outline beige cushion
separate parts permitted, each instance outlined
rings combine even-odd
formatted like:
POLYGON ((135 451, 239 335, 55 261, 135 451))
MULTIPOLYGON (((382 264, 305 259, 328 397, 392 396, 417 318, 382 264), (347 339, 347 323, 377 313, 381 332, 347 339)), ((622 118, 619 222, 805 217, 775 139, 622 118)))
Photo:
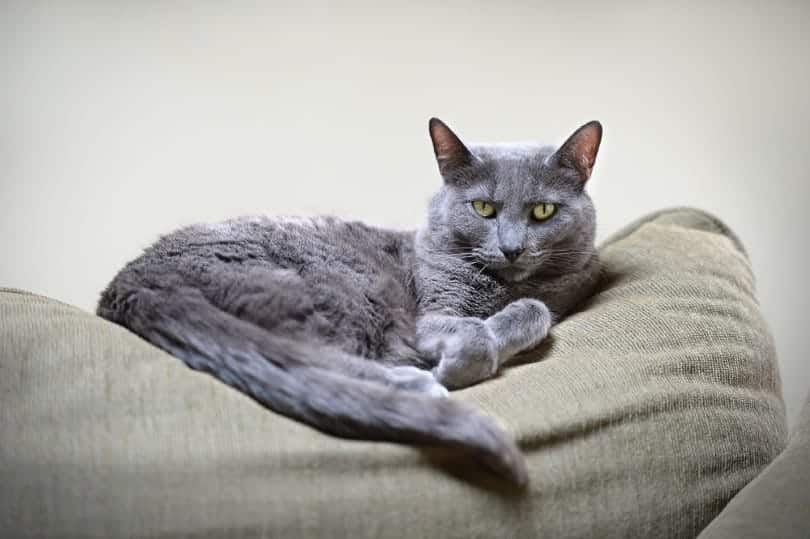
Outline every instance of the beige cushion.
POLYGON ((701 533, 698 539, 807 539, 810 535, 810 394, 801 412, 798 422, 792 432, 786 449, 758 476, 735 496, 722 512, 701 533))
POLYGON ((785 446, 786 428, 773 345, 755 298, 749 262, 736 242, 714 218, 693 210, 675 210, 644 218, 609 240, 602 250, 606 270, 601 290, 584 309, 555 327, 547 344, 494 380, 452 395, 493 415, 518 438, 528 460, 531 482, 527 492, 513 492, 471 463, 446 452, 420 450, 388 444, 344 441, 328 437, 270 412, 206 374, 195 372, 125 330, 80 310, 39 296, 11 291, 0 292, 0 528, 7 536, 357 537, 693 537, 785 446))

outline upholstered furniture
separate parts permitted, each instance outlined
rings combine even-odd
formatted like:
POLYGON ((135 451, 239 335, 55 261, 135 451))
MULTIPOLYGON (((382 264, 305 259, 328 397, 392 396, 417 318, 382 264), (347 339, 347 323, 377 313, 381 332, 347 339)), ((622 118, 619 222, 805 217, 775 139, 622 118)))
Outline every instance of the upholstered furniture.
POLYGON ((766 537, 809 536, 810 409, 786 452, 787 432, 774 346, 756 300, 750 264, 738 240, 716 217, 691 209, 659 212, 634 223, 601 245, 604 273, 597 295, 555 328, 545 345, 517 360, 498 378, 451 395, 492 415, 517 438, 527 458, 531 479, 527 491, 517 491, 454 452, 334 439, 268 411, 208 375, 194 371, 124 329, 84 311, 38 295, 6 289, 0 292, 0 534, 4 537, 378 537, 382 538, 561 537, 693 537, 707 527, 705 538, 766 537))

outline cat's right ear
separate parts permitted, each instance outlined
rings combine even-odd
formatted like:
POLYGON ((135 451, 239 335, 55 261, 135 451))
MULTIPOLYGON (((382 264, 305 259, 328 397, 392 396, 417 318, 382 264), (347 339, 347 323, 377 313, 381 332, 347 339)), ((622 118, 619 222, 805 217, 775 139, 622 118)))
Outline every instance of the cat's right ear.
POLYGON ((440 172, 445 179, 458 169, 470 165, 473 161, 473 156, 463 143, 449 127, 439 119, 434 117, 429 120, 429 132, 433 145, 434 151, 440 172))

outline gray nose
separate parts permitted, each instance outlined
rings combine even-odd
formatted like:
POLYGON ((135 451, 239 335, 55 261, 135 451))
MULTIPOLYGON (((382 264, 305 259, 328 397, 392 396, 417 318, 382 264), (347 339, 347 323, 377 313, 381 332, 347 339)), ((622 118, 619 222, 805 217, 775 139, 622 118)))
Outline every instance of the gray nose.
POLYGON ((501 248, 502 253, 507 259, 510 263, 515 261, 522 253, 524 249, 522 248, 501 248))

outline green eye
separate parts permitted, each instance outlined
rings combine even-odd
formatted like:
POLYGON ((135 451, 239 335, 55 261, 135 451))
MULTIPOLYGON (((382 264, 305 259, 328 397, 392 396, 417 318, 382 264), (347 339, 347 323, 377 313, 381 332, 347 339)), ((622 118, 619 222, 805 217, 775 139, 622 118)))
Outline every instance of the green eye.
POLYGON ((556 205, 551 203, 540 203, 533 208, 532 213, 534 219, 538 221, 544 221, 550 218, 555 213, 556 209, 556 205))
POLYGON ((487 218, 492 218, 495 214, 495 207, 491 203, 484 201, 478 200, 472 201, 472 205, 476 212, 482 217, 487 218))

